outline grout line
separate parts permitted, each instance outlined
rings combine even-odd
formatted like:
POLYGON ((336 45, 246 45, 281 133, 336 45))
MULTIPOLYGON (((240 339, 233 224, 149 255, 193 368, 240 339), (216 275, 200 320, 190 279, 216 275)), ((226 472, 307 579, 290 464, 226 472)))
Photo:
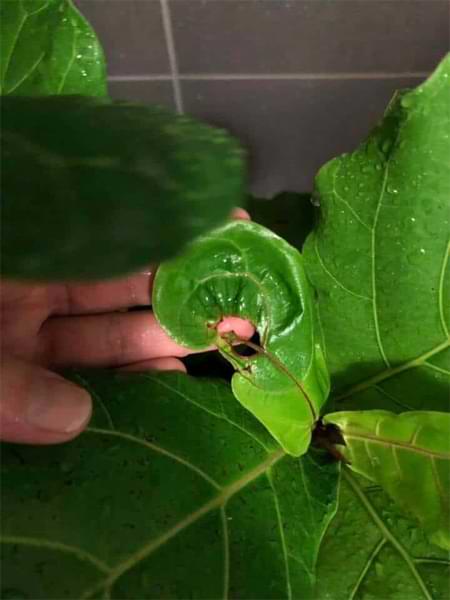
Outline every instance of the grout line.
MULTIPOLYGON (((254 74, 214 73, 210 74, 204 73, 199 73, 179 74, 175 66, 173 75, 169 74, 163 74, 121 75, 109 76, 109 81, 173 81, 175 90, 175 81, 178 87, 181 80, 189 81, 202 80, 220 81, 235 80, 252 80, 256 81, 261 80, 380 80, 406 78, 417 78, 421 79, 429 76, 430 72, 376 73, 296 73, 254 74)), ((180 100, 182 105, 181 92, 179 89, 180 100)))
POLYGON ((171 77, 169 78, 172 82, 175 106, 178 113, 183 113, 184 109, 180 81, 178 71, 178 65, 171 18, 170 9, 168 2, 168 0, 160 0, 161 11, 163 27, 165 36, 167 49, 171 71, 171 77))

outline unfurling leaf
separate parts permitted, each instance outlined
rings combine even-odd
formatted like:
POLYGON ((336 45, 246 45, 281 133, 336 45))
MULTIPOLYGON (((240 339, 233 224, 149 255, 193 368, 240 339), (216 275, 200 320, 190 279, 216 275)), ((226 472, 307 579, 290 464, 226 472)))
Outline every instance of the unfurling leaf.
POLYGON ((385 491, 408 513, 415 516, 430 536, 431 541, 450 551, 450 413, 415 411, 397 415, 383 410, 342 412, 325 415, 324 424, 332 424, 338 427, 346 445, 339 445, 339 450, 349 462, 350 468, 382 486, 385 491))
POLYGON ((215 343, 237 370, 232 380, 232 389, 238 400, 264 424, 288 453, 298 456, 306 452, 310 442, 312 428, 327 397, 329 386, 328 376, 321 348, 312 290, 306 278, 300 253, 286 242, 262 226, 250 222, 234 221, 195 241, 182 256, 161 266, 155 279, 153 295, 153 306, 157 319, 170 336, 180 344, 195 349, 205 349, 215 343), (261 346, 252 357, 239 356, 217 332, 216 327, 225 316, 235 316, 251 321, 259 333, 261 346))

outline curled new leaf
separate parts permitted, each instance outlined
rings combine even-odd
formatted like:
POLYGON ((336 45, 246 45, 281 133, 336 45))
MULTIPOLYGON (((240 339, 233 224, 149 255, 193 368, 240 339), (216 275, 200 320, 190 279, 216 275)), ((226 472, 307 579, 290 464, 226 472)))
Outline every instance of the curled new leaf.
POLYGON ((318 333, 312 291, 306 278, 300 253, 286 242, 265 228, 254 223, 235 221, 193 242, 182 256, 161 266, 154 281, 153 306, 157 319, 170 336, 182 345, 195 349, 205 349, 215 344, 237 371, 232 380, 232 388, 237 399, 261 421, 289 454, 302 455, 310 443, 312 428, 327 397, 329 381, 318 333), (216 327, 225 316, 235 316, 252 321, 260 337, 260 346, 253 345, 254 355, 245 357, 236 353, 230 341, 219 337, 216 327))
POLYGON ((415 516, 429 534, 432 541, 443 548, 450 549, 450 438, 448 434, 450 429, 450 414, 430 411, 415 411, 398 415, 382 410, 371 411, 345 411, 326 415, 323 422, 338 426, 345 442, 345 447, 339 446, 339 450, 350 463, 350 468, 382 486, 389 495, 407 511, 415 516))

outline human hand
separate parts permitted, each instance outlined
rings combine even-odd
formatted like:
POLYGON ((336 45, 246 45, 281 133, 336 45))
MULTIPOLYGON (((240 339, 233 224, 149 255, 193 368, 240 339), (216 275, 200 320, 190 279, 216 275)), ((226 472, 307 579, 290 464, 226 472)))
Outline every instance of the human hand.
MULTIPOLYGON (((96 283, 26 283, 3 280, 0 289, 0 306, 2 325, 1 345, 0 414, 0 439, 12 442, 47 444, 64 442, 78 435, 88 423, 91 415, 91 399, 87 391, 58 375, 54 370, 70 367, 118 367, 130 370, 186 370, 180 359, 191 352, 173 342, 160 327, 150 310, 127 312, 123 310, 133 306, 149 306, 154 272, 152 269, 120 279, 96 283)), ((229 323, 222 324, 223 331, 232 328, 242 337, 250 337, 253 329, 244 322, 232 324, 232 318, 229 323)), ((233 213, 233 218, 248 218, 247 213, 240 208, 233 213)))

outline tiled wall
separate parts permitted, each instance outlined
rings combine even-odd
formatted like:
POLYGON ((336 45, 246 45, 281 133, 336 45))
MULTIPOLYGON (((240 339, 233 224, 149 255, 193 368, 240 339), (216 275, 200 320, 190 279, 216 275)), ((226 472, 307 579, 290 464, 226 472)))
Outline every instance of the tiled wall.
POLYGON ((326 160, 355 146, 381 115, 393 91, 399 87, 414 86, 424 78, 449 48, 450 2, 444 0, 76 0, 79 7, 96 29, 107 53, 111 96, 117 98, 164 104, 228 128, 238 136, 249 149, 251 185, 255 193, 266 196, 285 189, 303 191, 311 190, 314 173, 326 160))

